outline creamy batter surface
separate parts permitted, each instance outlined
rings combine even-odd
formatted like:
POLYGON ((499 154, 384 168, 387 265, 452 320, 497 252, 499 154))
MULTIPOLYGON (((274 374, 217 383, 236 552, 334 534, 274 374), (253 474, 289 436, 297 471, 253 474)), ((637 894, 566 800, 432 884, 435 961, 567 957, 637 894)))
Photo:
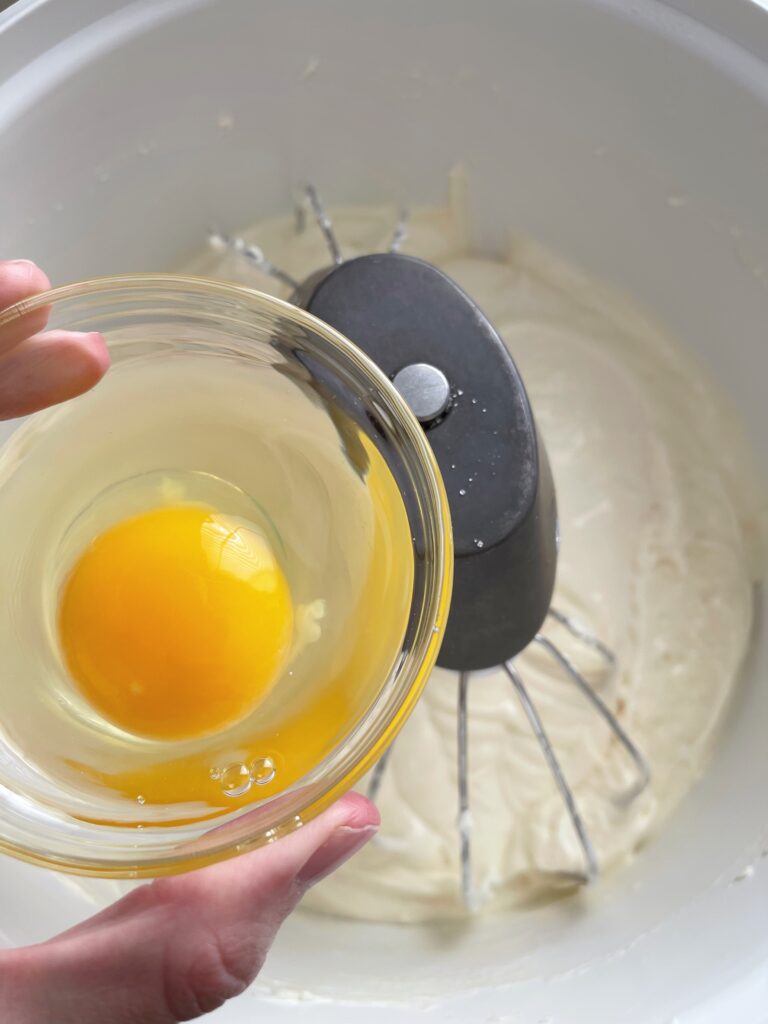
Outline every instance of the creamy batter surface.
MULTIPOLYGON (((612 675, 596 655, 551 623, 545 628, 603 696, 651 763, 651 787, 630 805, 622 797, 635 778, 630 760, 597 713, 541 649, 528 649, 517 661, 567 775, 604 871, 629 858, 660 824, 701 774, 749 643, 754 583, 761 560, 761 494, 738 422, 704 372, 629 300, 586 278, 531 242, 513 239, 506 259, 492 260, 471 256, 460 195, 445 208, 416 210, 402 250, 438 264, 468 292, 495 324, 522 372, 551 462, 558 494, 562 540, 554 604, 595 631, 618 655, 618 668, 612 675)), ((457 824, 456 675, 437 669, 392 753, 379 798, 382 820, 381 838, 307 896, 307 905, 326 912, 375 920, 416 921, 463 916, 457 824)), ((496 671, 473 677, 469 693, 469 750, 474 883, 486 909, 530 903, 563 885, 563 874, 584 869, 579 846, 557 790, 506 675, 496 671)), ((298 280, 329 261, 323 238, 310 216, 304 224, 288 218, 256 224, 243 234, 298 280)), ((347 257, 387 248, 397 213, 391 207, 332 210, 336 230, 347 257)), ((189 269, 287 296, 288 290, 231 253, 207 252, 189 269)))

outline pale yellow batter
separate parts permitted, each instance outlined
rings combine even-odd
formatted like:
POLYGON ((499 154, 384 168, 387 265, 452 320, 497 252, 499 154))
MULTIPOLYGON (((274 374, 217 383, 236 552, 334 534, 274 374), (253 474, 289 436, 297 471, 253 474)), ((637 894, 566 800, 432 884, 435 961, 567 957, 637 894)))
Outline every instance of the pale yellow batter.
MULTIPOLYGON (((630 806, 619 798, 634 779, 631 763, 589 704, 541 651, 526 651, 517 661, 559 755, 604 870, 624 861, 654 831, 701 773, 748 645, 752 616, 752 586, 761 562, 761 498, 740 428, 710 380, 630 302, 582 276, 533 244, 516 239, 503 263, 469 256, 462 202, 453 201, 447 210, 417 210, 402 251, 433 261, 459 282, 494 322, 521 369, 550 457, 558 493, 562 540, 554 604, 588 624, 619 656, 619 670, 612 679, 597 657, 554 626, 546 630, 584 671, 648 757, 653 771, 653 785, 630 806)), ((396 746, 380 794, 382 837, 309 895, 306 903, 323 911, 378 920, 413 921, 462 915, 457 831, 456 676, 438 669, 396 746)), ((499 672, 476 677, 471 684, 469 746, 475 884, 486 907, 513 905, 540 897, 584 864, 568 816, 507 678, 499 672)), ((256 225, 244 234, 299 280, 328 261, 324 242, 311 218, 302 232, 288 218, 256 225)), ((394 209, 334 210, 334 220, 346 257, 386 248, 395 218, 394 209)), ((287 296, 287 290, 231 254, 207 253, 191 269, 287 296)))

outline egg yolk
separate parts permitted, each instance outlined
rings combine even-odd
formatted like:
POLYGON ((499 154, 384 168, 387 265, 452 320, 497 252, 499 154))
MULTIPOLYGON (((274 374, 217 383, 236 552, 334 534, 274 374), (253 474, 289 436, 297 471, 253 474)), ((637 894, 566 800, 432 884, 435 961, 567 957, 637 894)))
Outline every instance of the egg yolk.
POLYGON ((115 725, 130 732, 157 739, 178 740, 209 734, 244 717, 267 695, 285 665, 293 636, 294 614, 288 583, 266 538, 257 527, 198 506, 177 506, 153 509, 117 524, 99 536, 80 557, 63 587, 59 610, 59 631, 62 650, 70 674, 92 707, 115 725))

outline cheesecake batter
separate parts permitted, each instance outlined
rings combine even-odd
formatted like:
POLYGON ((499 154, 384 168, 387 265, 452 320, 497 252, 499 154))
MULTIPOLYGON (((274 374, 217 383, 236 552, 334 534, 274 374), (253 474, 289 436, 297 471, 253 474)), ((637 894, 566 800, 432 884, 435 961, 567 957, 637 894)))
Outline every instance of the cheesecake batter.
MULTIPOLYGON (((552 623, 545 629, 609 703, 652 765, 653 783, 634 803, 621 799, 635 779, 631 762, 592 707, 544 651, 529 649, 516 660, 556 749, 604 871, 624 861, 653 833, 700 775, 748 646, 753 610, 753 586, 762 562, 762 495, 737 421, 707 376, 628 300, 581 276, 533 243, 514 239, 505 261, 471 256, 460 195, 445 208, 415 211, 402 251, 436 263, 469 293, 494 323, 521 369, 549 456, 558 493, 562 538, 554 605, 589 626, 618 655, 618 668, 612 675, 594 654, 552 623)), ((457 820, 456 675, 437 669, 392 753, 379 797, 381 838, 307 896, 306 904, 325 912, 382 921, 420 921, 462 916, 457 820)), ((506 675, 495 671, 473 677, 469 693, 469 751, 474 883, 485 909, 531 903, 562 887, 565 874, 584 870, 581 855, 569 818, 506 675)), ((329 262, 324 240, 310 216, 305 223, 287 218, 257 224, 243 234, 298 280, 329 262)), ((336 231, 347 257, 387 248, 396 217, 393 208, 357 208, 332 211, 336 231)), ((229 252, 208 252, 191 267, 196 273, 239 281, 286 298, 288 290, 229 252)))

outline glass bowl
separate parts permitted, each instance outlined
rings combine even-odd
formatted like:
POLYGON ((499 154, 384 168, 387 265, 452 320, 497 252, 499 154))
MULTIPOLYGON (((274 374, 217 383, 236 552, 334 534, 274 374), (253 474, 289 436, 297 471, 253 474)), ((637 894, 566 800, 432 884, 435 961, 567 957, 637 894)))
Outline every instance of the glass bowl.
MULTIPOLYGON (((293 783, 249 804, 192 821, 152 823, 136 827, 89 817, 85 800, 73 806, 0 725, 0 851, 50 868, 103 877, 145 877, 176 873, 242 853, 289 833, 321 812, 369 770, 390 744, 416 702, 436 660, 450 602, 453 557, 449 512, 440 473, 422 429, 390 382, 362 352, 335 330, 295 306, 244 287, 176 275, 130 275, 89 281, 48 291, 0 313, 0 327, 44 306, 50 310, 49 328, 101 332, 109 347, 113 366, 134 372, 138 366, 148 382, 168 355, 198 353, 211 360, 228 360, 246 376, 255 363, 277 376, 301 380, 334 419, 337 411, 376 447, 399 487, 410 526, 414 572, 409 614, 401 649, 386 677, 378 679, 374 696, 335 747, 293 783)), ((34 463, 43 436, 55 437, 56 417, 65 406, 27 418, 0 450, 0 513, 27 475, 43 481, 47 471, 34 463)), ((24 616, 10 586, 0 597, 0 618, 17 617, 13 627, 24 637, 24 616)), ((113 421, 84 439, 85 450, 120 430, 120 410, 115 408, 113 421)), ((23 688, 28 680, 11 674, 0 685, 23 688)), ((41 508, 40 523, 60 512, 52 506, 41 508)), ((62 463, 73 455, 61 444, 62 463)), ((35 523, 30 521, 27 533, 34 535, 35 523)))

